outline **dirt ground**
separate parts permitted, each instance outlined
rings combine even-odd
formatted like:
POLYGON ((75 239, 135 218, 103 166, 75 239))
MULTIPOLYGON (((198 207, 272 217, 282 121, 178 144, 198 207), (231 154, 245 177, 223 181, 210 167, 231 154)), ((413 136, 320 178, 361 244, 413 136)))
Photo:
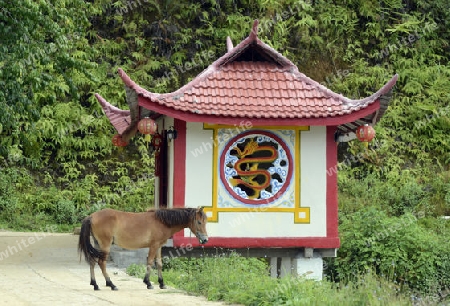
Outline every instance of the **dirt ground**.
POLYGON ((189 306, 193 305, 222 306, 227 304, 215 302, 209 302, 203 297, 190 296, 179 290, 172 288, 161 290, 156 284, 154 290, 148 290, 141 280, 127 275, 124 270, 114 267, 113 263, 108 262, 108 271, 114 283, 120 290, 112 292, 106 285, 98 265, 96 269, 96 278, 101 290, 95 292, 90 284, 89 267, 84 259, 80 262, 77 250, 78 235, 68 234, 58 234, 45 232, 35 233, 0 232, 0 305, 50 305, 54 306, 63 305, 157 305, 163 306, 170 305, 178 305, 189 306))

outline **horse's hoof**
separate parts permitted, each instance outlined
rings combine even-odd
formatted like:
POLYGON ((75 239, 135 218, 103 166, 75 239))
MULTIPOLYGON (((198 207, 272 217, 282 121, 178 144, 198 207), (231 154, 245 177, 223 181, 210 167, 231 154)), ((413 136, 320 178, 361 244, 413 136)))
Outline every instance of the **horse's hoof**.
POLYGON ((94 287, 95 292, 96 291, 99 291, 101 289, 98 287, 94 287))
POLYGON ((168 288, 164 285, 160 285, 160 289, 166 289, 168 288))
POLYGON ((154 289, 153 285, 147 285, 147 289, 154 289))
POLYGON ((111 287, 111 290, 116 291, 119 289, 116 287, 111 287))

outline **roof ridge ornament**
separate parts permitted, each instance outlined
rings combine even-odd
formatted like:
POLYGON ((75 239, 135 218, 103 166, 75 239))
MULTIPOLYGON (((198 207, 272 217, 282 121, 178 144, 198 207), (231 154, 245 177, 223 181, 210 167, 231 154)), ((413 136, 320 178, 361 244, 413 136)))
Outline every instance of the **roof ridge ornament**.
POLYGON ((226 42, 227 46, 227 50, 228 52, 232 50, 234 47, 231 39, 230 36, 227 36, 226 42))
POLYGON ((255 19, 253 24, 252 29, 249 36, 250 40, 252 40, 252 41, 257 39, 258 37, 257 38, 258 30, 258 26, 259 22, 258 19, 255 19))

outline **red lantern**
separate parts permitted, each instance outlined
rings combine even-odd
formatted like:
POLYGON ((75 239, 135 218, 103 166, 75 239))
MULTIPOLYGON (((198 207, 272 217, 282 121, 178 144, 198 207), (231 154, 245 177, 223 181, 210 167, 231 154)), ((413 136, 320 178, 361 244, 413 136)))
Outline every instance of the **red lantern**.
POLYGON ((151 135, 155 134, 157 130, 157 125, 155 121, 149 118, 144 118, 140 120, 138 124, 138 128, 139 132, 145 135, 145 140, 147 143, 150 142, 151 138, 150 134, 151 135))
POLYGON ((369 142, 374 138, 376 133, 372 126, 370 126, 366 124, 367 125, 361 126, 359 126, 356 131, 356 136, 360 141, 365 142, 369 142))
POLYGON ((113 136, 112 141, 113 145, 119 147, 124 147, 128 145, 128 143, 123 140, 120 134, 117 134, 113 136))

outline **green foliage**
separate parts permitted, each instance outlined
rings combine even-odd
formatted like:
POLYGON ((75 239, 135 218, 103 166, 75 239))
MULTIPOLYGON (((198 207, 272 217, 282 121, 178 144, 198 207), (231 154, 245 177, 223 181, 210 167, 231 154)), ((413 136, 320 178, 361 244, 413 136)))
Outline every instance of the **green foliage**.
POLYGON ((399 290, 398 286, 382 277, 378 277, 370 272, 344 285, 337 285, 331 282, 324 281, 320 282, 305 279, 287 278, 279 280, 276 285, 269 295, 260 305, 358 305, 410 305, 411 303, 407 293, 399 290))
POLYGON ((0 213, 4 219, 9 221, 13 215, 17 204, 17 199, 14 195, 16 191, 15 190, 15 181, 20 177, 20 173, 15 169, 6 169, 0 173, 0 213))
POLYGON ((28 135, 36 133, 33 123, 39 118, 40 108, 45 105, 53 105, 59 101, 65 101, 67 94, 77 98, 78 94, 72 80, 71 74, 94 67, 94 62, 87 62, 70 56, 79 46, 84 44, 83 31, 89 25, 88 18, 84 12, 89 10, 88 4, 80 0, 66 0, 54 5, 49 1, 26 1, 19 5, 9 1, 2 1, 0 16, 2 23, 0 34, 3 49, 0 53, 0 82, 2 89, 0 96, 0 104, 3 111, 0 115, 0 123, 3 128, 2 134, 8 137, 2 140, 1 155, 5 156, 7 147, 3 145, 13 142, 25 147, 33 147, 36 140, 28 135))
MULTIPOLYGON (((175 258, 171 259, 164 271, 164 278, 167 283, 188 291, 189 293, 205 295, 209 300, 219 300, 242 305, 388 305, 410 305, 409 295, 400 291, 397 285, 371 273, 366 274, 344 286, 337 286, 334 282, 324 281, 320 282, 303 278, 288 277, 281 279, 271 278, 268 274, 268 268, 264 261, 254 258, 245 258, 233 253, 226 256, 207 257, 194 259, 190 258, 175 258)), ((127 273, 140 278, 144 277, 146 270, 145 266, 133 264, 127 268, 127 273)))
MULTIPOLYGON (((145 150, 145 146, 143 143, 141 162, 122 163, 122 171, 118 170, 114 173, 108 173, 108 183, 103 183, 98 174, 89 174, 82 176, 78 169, 83 167, 83 164, 67 163, 62 164, 66 175, 57 178, 48 172, 36 174, 22 168, 0 168, 0 180, 2 184, 0 195, 0 220, 6 220, 9 228, 25 230, 38 230, 48 223, 55 223, 61 225, 76 225, 86 216, 93 212, 106 207, 116 208, 125 211, 144 211, 153 206, 153 196, 154 180, 153 176, 148 174, 148 169, 153 168, 153 161, 145 150), (148 167, 141 168, 142 163, 148 167)), ((110 168, 106 167, 104 175, 101 170, 96 172, 105 176, 110 168)), ((63 226, 62 229, 68 230, 63 226)))
POLYGON ((397 284, 399 288, 406 287, 424 294, 429 294, 449 287, 450 278, 446 276, 449 272, 448 254, 450 250, 445 238, 449 233, 450 228, 444 220, 435 218, 422 220, 423 215, 406 214, 401 217, 388 217, 386 213, 373 207, 362 209, 351 215, 341 217, 340 226, 342 246, 339 250, 339 257, 329 261, 327 273, 329 278, 342 283, 352 281, 368 271, 373 271, 377 274, 383 276, 397 284), (427 229, 424 225, 430 221, 435 224, 433 229, 427 229))
POLYGON ((147 269, 145 265, 131 264, 131 265, 127 267, 126 271, 128 275, 135 276, 135 277, 144 278, 145 274, 147 269))
MULTIPOLYGON (((206 257, 196 260, 188 258, 173 258, 167 264, 169 270, 184 271, 177 276, 177 285, 181 285, 181 288, 190 292, 198 293, 207 297, 212 300, 224 300, 237 299, 239 294, 243 294, 250 280, 254 284, 260 279, 261 275, 267 275, 267 266, 261 260, 254 258, 244 258, 232 252, 224 261, 224 257, 206 257)), ((248 294, 245 295, 249 298, 248 294)))
POLYGON ((448 201, 449 186, 450 181, 448 175, 440 174, 431 178, 424 182, 422 177, 418 178, 413 172, 406 170, 396 173, 391 171, 388 178, 379 178, 374 174, 370 174, 358 180, 353 179, 353 169, 348 171, 341 171, 338 176, 338 182, 340 191, 339 202, 342 213, 346 215, 367 207, 372 207, 383 211, 393 216, 400 216, 406 213, 411 212, 421 213, 428 216, 440 216, 450 214, 450 207, 448 201))
POLYGON ((57 223, 64 224, 73 224, 78 221, 76 218, 76 209, 74 203, 70 200, 61 199, 53 206, 55 210, 54 214, 55 216, 55 220, 57 223))

